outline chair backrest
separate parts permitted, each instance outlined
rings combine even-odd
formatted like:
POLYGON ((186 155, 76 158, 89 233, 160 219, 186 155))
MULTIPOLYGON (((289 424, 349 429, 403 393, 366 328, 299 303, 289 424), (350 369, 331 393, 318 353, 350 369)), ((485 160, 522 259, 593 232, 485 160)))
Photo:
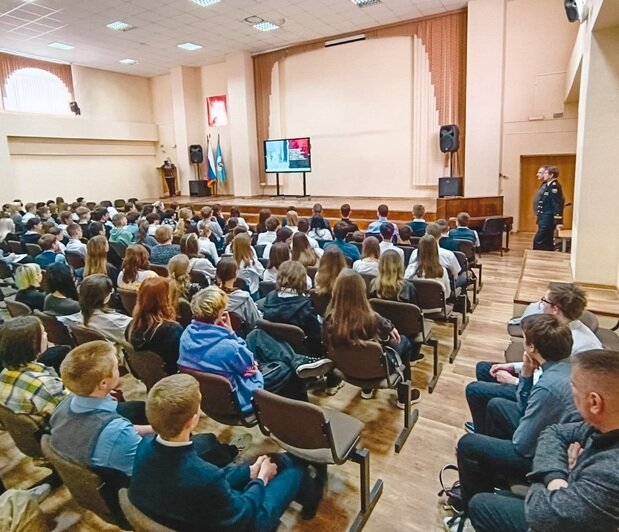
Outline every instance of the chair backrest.
POLYGON ((9 240, 8 242, 8 246, 9 246, 11 252, 17 254, 23 254, 24 252, 24 248, 21 243, 22 242, 9 240))
POLYGON ((482 228, 482 232, 488 234, 501 234, 505 229, 505 218, 501 216, 493 216, 491 217, 486 217, 482 228))
POLYGON ((184 328, 188 326, 191 322, 192 318, 192 312, 190 302, 183 298, 180 298, 178 304, 178 321, 184 328))
POLYGON ((165 364, 160 355, 152 351, 135 351, 129 348, 125 353, 125 359, 135 377, 144 383, 148 391, 160 380, 166 377, 165 364))
POLYGON ((79 324, 70 324, 69 328, 74 339, 76 345, 81 345, 88 342, 93 341, 102 340, 107 341, 107 338, 102 334, 96 330, 79 324))
POLYGON ((404 254, 404 263, 405 267, 409 264, 410 258, 412 254, 412 253, 416 248, 415 246, 399 244, 396 246, 403 250, 404 254))
POLYGON ((458 244, 458 251, 463 252, 470 266, 476 263, 476 257, 475 252, 474 245, 471 241, 462 239, 454 239, 458 244))
POLYGON ((309 293, 310 298, 312 302, 313 307, 320 316, 324 316, 329 303, 331 299, 331 293, 318 294, 315 289, 311 289, 309 293))
MULTIPOLYGON (((463 252, 459 251, 453 251, 453 252, 457 259, 460 266, 462 272, 466 273, 468 270, 468 261, 465 254, 463 252)), ((447 272, 450 272, 449 268, 447 272)))
POLYGON ((17 447, 23 454, 32 458, 43 458, 44 456, 40 442, 40 429, 38 425, 30 415, 24 414, 17 414, 0 404, 0 422, 5 429, 9 432, 17 447))
POLYGON ((86 205, 88 209, 93 210, 96 206, 97 205, 96 202, 87 202, 86 205))
POLYGON ((34 258, 43 252, 42 247, 35 243, 26 243, 25 246, 27 254, 31 257, 34 258))
POLYGON ((433 279, 412 279, 416 291, 418 306, 423 310, 427 310, 438 311, 446 314, 446 300, 444 288, 440 281, 433 279))
POLYGON ((105 484, 103 480, 96 472, 85 466, 67 459, 58 454, 51 444, 51 439, 49 435, 43 435, 41 445, 44 456, 49 460, 61 478, 63 482, 77 503, 84 508, 94 512, 100 517, 108 522, 115 523, 115 519, 101 492, 105 484))
POLYGON ((207 274, 203 270, 192 269, 190 272, 190 282, 199 284, 201 288, 207 288, 211 283, 211 281, 207 274))
POLYGON ((372 288, 372 282, 376 279, 376 275, 372 274, 364 273, 359 274, 361 275, 366 285, 366 293, 368 296, 371 292, 372 288))
POLYGON ((257 257, 261 258, 263 255, 266 245, 264 244, 259 244, 261 245, 257 245, 253 246, 256 253, 257 257))
POLYGON ((317 266, 311 266, 306 268, 307 272, 307 274, 310 278, 312 282, 313 285, 315 278, 318 268, 317 266))
POLYGON ((412 336, 421 333, 425 333, 425 329, 421 309, 416 305, 410 303, 373 298, 369 302, 373 310, 383 317, 391 321, 401 335, 412 336))
POLYGON ((74 346, 75 344, 73 339, 69 331, 65 325, 59 321, 55 317, 35 309, 34 314, 41 322, 47 334, 48 341, 56 345, 74 346))
POLYGON ((0 280, 9 280, 12 284, 14 281, 13 272, 10 267, 4 260, 0 260, 0 280))
POLYGON ((135 306, 137 302, 138 291, 133 290, 129 290, 121 288, 118 288, 117 291, 121 301, 123 307, 128 314, 132 315, 135 306))
POLYGON ((352 268, 353 264, 353 260, 348 256, 344 256, 345 261, 348 268, 352 268))
POLYGON ((232 311, 228 311, 232 328, 236 335, 244 338, 246 335, 246 323, 240 315, 232 311))
POLYGON ((259 297, 262 298, 266 297, 267 294, 275 290, 276 290, 276 282, 272 281, 260 281, 259 286, 259 297))
POLYGON ((345 376, 358 380, 372 380, 385 378, 387 371, 385 359, 382 346, 378 342, 368 341, 361 341, 356 345, 340 346, 329 349, 329 357, 334 363, 337 369, 342 372, 345 376))
POLYGON ((579 319, 582 323, 588 327, 592 332, 596 333, 599 327, 599 322, 597 317, 590 311, 584 310, 579 319))
POLYGON ((115 200, 114 201, 114 208, 119 209, 124 209, 126 203, 124 199, 117 199, 115 200))
POLYGON ((77 252, 65 251, 65 257, 70 266, 75 269, 79 268, 83 268, 85 265, 84 257, 77 252))
POLYGON ((149 269, 157 273, 159 276, 163 277, 167 277, 170 275, 166 266, 159 265, 157 264, 149 263, 149 269))
POLYGON ((269 261, 269 259, 260 257, 259 256, 258 260, 262 265, 265 269, 267 269, 269 261))
POLYGON ((119 491, 119 502, 121 509, 127 520, 135 532, 173 532, 175 531, 162 525, 154 521, 143 513, 129 500, 127 488, 121 488, 119 491))
POLYGON ((288 445, 300 449, 331 449, 329 436, 330 426, 321 408, 311 403, 285 398, 264 390, 257 390, 253 397, 254 408, 259 425, 265 434, 269 434, 288 445))
POLYGON ((273 322, 261 319, 256 322, 256 327, 266 332, 276 340, 289 343, 297 353, 302 351, 302 345, 306 336, 303 330, 299 327, 294 325, 273 322))
POLYGON ((23 303, 13 300, 6 299, 5 301, 7 309, 11 317, 15 317, 28 315, 32 314, 31 308, 27 305, 23 303))
POLYGON ((114 251, 116 254, 121 260, 124 259, 126 253, 127 247, 125 244, 118 242, 109 242, 110 249, 114 251))
POLYGON ((232 386, 228 379, 219 375, 193 370, 179 365, 179 373, 186 373, 193 376, 199 383, 202 397, 201 404, 202 410, 211 418, 220 423, 228 425, 238 425, 244 422, 246 417, 241 411, 236 400, 232 386))

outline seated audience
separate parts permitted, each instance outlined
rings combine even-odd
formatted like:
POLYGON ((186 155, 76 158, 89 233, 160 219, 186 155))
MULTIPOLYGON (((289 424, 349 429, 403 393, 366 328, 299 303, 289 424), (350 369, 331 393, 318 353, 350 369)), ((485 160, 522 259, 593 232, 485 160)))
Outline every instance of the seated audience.
POLYGON ((35 262, 43 269, 45 269, 50 265, 55 263, 58 264, 66 264, 66 259, 64 255, 60 250, 60 245, 55 235, 49 234, 45 234, 39 239, 38 243, 43 251, 34 258, 35 262))
POLYGON ((109 242, 115 243, 119 243, 125 246, 129 246, 133 241, 133 233, 127 229, 127 216, 123 213, 118 213, 113 216, 112 222, 114 226, 110 232, 109 242))
MULTIPOLYGON (((263 281, 276 282, 278 269, 283 262, 290 260, 291 254, 290 248, 287 243, 279 242, 275 242, 270 248, 269 261, 263 275, 263 281)), ((311 287, 311 279, 310 281, 310 289, 311 287)))
POLYGON ((173 237, 173 228, 169 225, 160 225, 155 232, 155 237, 158 243, 158 244, 151 249, 150 263, 161 265, 166 265, 172 257, 180 253, 180 246, 172 243, 173 237))
POLYGON ((41 220, 35 216, 28 219, 25 223, 26 231, 20 235, 20 240, 24 245, 27 243, 38 243, 39 240, 43 232, 43 226, 41 220))
POLYGON ((319 262, 319 258, 315 251, 311 247, 308 239, 304 232, 296 232, 292 239, 292 255, 291 257, 293 261, 297 261, 302 264, 305 268, 318 266, 319 262))
POLYGON ((394 229, 394 233, 396 236, 399 234, 398 230, 397 225, 393 223, 388 220, 388 214, 389 210, 388 206, 384 204, 380 204, 377 209, 377 213, 378 219, 372 222, 368 225, 367 233, 380 233, 380 228, 383 223, 388 223, 392 225, 394 229))
POLYGON ((409 226, 405 225, 399 229, 399 234, 397 240, 397 244, 409 246, 414 245, 411 239, 413 236, 412 231, 409 226))
POLYGON ((211 260, 211 261, 215 266, 219 260, 219 255, 215 241, 219 241, 223 239, 223 232, 222 234, 222 238, 217 239, 212 230, 213 225, 219 228, 219 226, 216 222, 200 221, 197 225, 199 235, 198 242, 198 248, 200 253, 211 260), (215 240, 214 242, 211 238, 215 240))
POLYGON ((286 214, 286 222, 285 226, 289 228, 293 233, 293 236, 298 230, 298 215, 296 211, 294 210, 289 210, 286 214))
POLYGON ((96 221, 91 221, 88 227, 88 235, 90 239, 96 236, 103 236, 107 241, 107 233, 106 226, 102 222, 96 221))
POLYGON ((370 275, 377 275, 380 255, 380 248, 378 239, 372 236, 369 236, 363 240, 361 259, 354 262, 353 269, 359 273, 370 275))
POLYGON ((410 279, 433 279, 437 281, 442 285, 446 300, 451 294, 451 288, 447 270, 441 263, 439 257, 438 246, 435 239, 430 235, 426 235, 420 238, 418 249, 416 251, 415 261, 411 262, 407 268, 405 274, 405 278, 410 279))
MULTIPOLYGON (((461 267, 454 253, 450 250, 439 247, 438 249, 438 253, 440 264, 449 270, 456 283, 456 286, 463 286, 467 283, 465 274, 459 277, 461 267)), ((436 223, 431 223, 426 225, 426 234, 432 236, 437 243, 438 248, 438 242, 441 238, 441 229, 436 223)), ((418 249, 414 249, 411 254, 409 261, 409 266, 417 260, 418 249)))
POLYGON ((140 244, 147 247, 151 249, 158 244, 157 240, 153 236, 148 233, 149 227, 149 223, 145 218, 138 223, 138 229, 134 239, 136 244, 140 244))
POLYGON ((59 316, 58 319, 67 325, 78 324, 95 330, 115 344, 119 353, 124 342, 124 332, 131 322, 132 318, 108 308, 113 292, 113 286, 111 280, 105 274, 97 273, 86 277, 80 286, 79 297, 81 312, 64 316, 59 316))
POLYGON ((238 226, 243 228, 247 231, 249 231, 249 227, 244 218, 240 216, 240 211, 238 207, 232 207, 230 210, 230 218, 235 218, 238 226))
POLYGON ((391 250, 387 250, 380 257, 377 274, 376 278, 371 282, 371 297, 375 297, 388 300, 417 304, 416 291, 413 283, 404 277, 404 269, 401 261, 395 260, 400 258, 398 254, 391 250))
POLYGON ((413 216, 413 220, 406 225, 410 228, 412 232, 412 236, 419 237, 424 237, 427 224, 424 219, 425 212, 425 208, 422 204, 417 204, 413 206, 412 212, 413 216))
POLYGON ((258 235, 267 231, 266 224, 266 220, 271 216, 271 212, 269 208, 264 208, 259 211, 259 215, 258 222, 255 228, 255 233, 258 235))
POLYGON ((45 302, 45 293, 40 288, 42 277, 41 267, 35 263, 29 263, 18 266, 15 272, 15 283, 18 289, 15 297, 15 301, 25 304, 32 310, 38 310, 43 311, 45 302))
POLYGON ((156 212, 151 212, 145 216, 146 221, 149 223, 148 230, 147 234, 151 236, 155 237, 156 229, 160 226, 161 220, 160 215, 156 212))
POLYGON ((85 259, 85 265, 83 269, 79 269, 75 271, 75 275, 79 278, 80 276, 84 279, 90 275, 97 274, 102 274, 107 276, 112 282, 115 287, 119 273, 117 268, 108 262, 109 243, 105 237, 101 235, 97 235, 89 240, 87 246, 87 253, 85 259))
POLYGON ((226 222, 222 214, 221 213, 221 206, 218 204, 214 204, 212 207, 212 217, 218 224, 222 230, 224 229, 226 222))
POLYGON ((276 235, 276 231, 279 225, 279 221, 277 217, 273 216, 269 216, 264 223, 264 231, 259 232, 256 243, 256 245, 262 245, 271 244, 275 241, 276 235))
MULTIPOLYGON (((207 258, 200 257, 199 240, 195 233, 186 233, 181 239, 180 246, 181 254, 185 254, 189 262, 189 271, 196 270, 204 272, 211 280, 215 278, 215 267, 213 262, 207 258)), ((216 251, 214 256, 217 256, 216 251)))
POLYGON ((55 316, 59 316, 73 314, 80 312, 80 306, 78 300, 78 295, 73 276, 69 267, 65 264, 50 264, 46 271, 46 284, 47 294, 45 298, 44 307, 45 313, 55 316))
POLYGON ((142 244, 133 244, 127 247, 121 270, 118 276, 118 288, 137 291, 146 279, 157 277, 157 273, 149 269, 149 255, 147 250, 142 244))
POLYGON ((132 241, 135 241, 135 237, 138 231, 138 221, 140 217, 138 212, 137 212, 135 204, 131 203, 127 203, 126 208, 131 209, 126 211, 127 224, 125 228, 132 236, 132 241))
POLYGON ((320 232, 326 236, 320 236, 310 235, 315 238, 320 239, 331 239, 322 231, 326 230, 330 237, 331 230, 329 222, 323 217, 323 211, 321 203, 314 203, 312 210, 312 216, 310 220, 310 228, 316 232, 316 233, 320 232))
POLYGON ((298 231, 304 233, 308 240, 310 246, 314 251, 316 255, 320 258, 324 252, 324 251, 319 245, 317 240, 311 236, 309 236, 310 226, 309 221, 305 218, 300 218, 298 221, 298 231))
POLYGON ((91 219, 91 211, 85 206, 79 206, 75 212, 78 218, 76 222, 82 229, 84 235, 89 235, 88 229, 91 219))
MULTIPOLYGON (((410 342, 405 338, 401 338, 397 330, 390 322, 373 311, 366 296, 366 286, 360 274, 350 269, 344 269, 338 276, 333 290, 333 294, 325 315, 323 330, 327 352, 335 347, 351 345, 356 345, 361 341, 375 341, 392 348, 399 354, 403 366, 402 370, 404 379, 410 381, 411 377, 410 363, 411 351, 410 342)), ((405 395, 398 389, 397 407, 403 409, 405 405, 405 395)), ((421 399, 419 390, 411 389, 411 402, 416 403, 421 399)), ((362 399, 369 399, 373 398, 373 390, 362 390, 362 399)))
POLYGON ((36 206, 34 203, 30 202, 25 204, 24 209, 25 213, 22 216, 22 223, 27 230, 27 222, 32 218, 36 217, 36 206))
MULTIPOLYGON (((233 312, 238 315, 246 326, 248 330, 254 328, 257 322, 262 316, 250 294, 246 291, 240 289, 235 286, 235 282, 237 278, 238 266, 235 260, 231 257, 224 257, 218 262, 216 273, 216 284, 220 288, 228 295, 228 305, 225 309, 229 312, 233 312)), ((271 249, 277 249, 277 246, 284 246, 287 252, 288 247, 282 244, 278 244, 271 249)))
POLYGON ((358 226, 350 220, 351 209, 350 204, 346 203, 341 205, 340 209, 341 219, 340 221, 345 223, 348 225, 348 229, 347 234, 354 232, 359 230, 358 226))
POLYGON ((531 473, 527 476, 533 483, 524 499, 515 497, 510 493, 482 493, 473 497, 469 504, 469 512, 474 529, 479 532, 504 531, 524 532, 531 530, 550 532, 611 531, 619 526, 619 470, 616 466, 619 459, 619 352, 599 350, 585 351, 573 359, 571 379, 574 401, 584 421, 579 423, 556 424, 546 429, 539 438, 531 473))
POLYGON ((269 258, 270 254, 271 246, 277 243, 285 243, 290 249, 293 232, 289 228, 285 227, 280 227, 276 232, 276 237, 272 244, 266 244, 265 248, 263 252, 262 258, 269 258))
POLYGON ((382 240, 379 245, 381 255, 388 250, 396 252, 399 256, 404 266, 404 251, 400 248, 394 245, 392 241, 394 234, 394 225, 390 223, 383 223, 380 227, 380 233, 382 240))
POLYGON ((334 227, 334 233, 335 239, 333 242, 329 242, 324 245, 325 252, 332 247, 336 247, 340 249, 344 256, 348 258, 353 263, 361 258, 358 248, 353 244, 346 242, 345 240, 347 233, 347 225, 343 222, 338 222, 334 227))
POLYGON ((198 283, 192 283, 189 272, 190 264, 188 257, 182 253, 171 258, 167 265, 170 280, 175 284, 176 291, 179 297, 190 301, 193 296, 202 288, 198 283))
POLYGON ((144 280, 139 289, 136 305, 133 311, 133 319, 127 330, 126 336, 136 352, 143 351, 152 351, 160 355, 164 362, 166 373, 173 374, 178 371, 177 363, 179 355, 179 344, 183 328, 176 320, 177 298, 175 294, 175 287, 170 279, 157 276, 144 280))
POLYGON ((193 216, 193 212, 191 208, 186 207, 179 210, 178 215, 179 220, 176 226, 173 237, 180 240, 184 235, 191 233, 196 234, 197 230, 196 226, 193 222, 192 218, 193 216))
POLYGON ((198 382, 189 375, 178 374, 161 380, 149 391, 146 410, 148 418, 158 435, 144 438, 138 448, 128 497, 136 507, 156 522, 176 530, 191 531, 213 530, 222 531, 272 531, 278 528, 280 518, 292 500, 299 497, 304 501, 303 518, 313 518, 320 498, 321 485, 310 480, 305 464, 289 455, 261 456, 252 464, 240 463, 220 468, 201 459, 191 436, 200 419, 201 392, 198 382), (309 497, 311 487, 315 488, 309 497))
POLYGON ((449 237, 449 233, 450 229, 448 222, 444 219, 440 219, 435 222, 439 227, 441 231, 441 236, 438 241, 440 249, 441 248, 452 251, 459 251, 460 247, 459 242, 449 237))
POLYGON ((55 236, 58 243, 59 248, 59 252, 63 253, 63 255, 66 250, 65 239, 68 244, 68 236, 66 236, 62 230, 57 227, 53 227, 47 230, 47 234, 50 234, 55 236))
POLYGON ((83 238, 83 234, 82 227, 75 223, 70 223, 67 227, 67 232, 69 236, 69 240, 66 246, 66 251, 78 254, 84 258, 87 250, 87 246, 80 240, 83 238))
POLYGON ((314 280, 315 288, 317 294, 330 297, 333 291, 336 279, 341 271, 346 268, 346 263, 343 254, 337 246, 330 246, 325 252, 320 262, 319 268, 314 280))
POLYGON ((5 323, 0 330, 0 362, 4 369, 0 372, 0 404, 17 414, 26 414, 32 417, 42 430, 47 430, 49 418, 57 406, 68 394, 54 369, 37 360, 42 352, 47 349, 47 337, 39 319, 33 316, 22 316, 12 319, 9 323, 5 323))
POLYGON ((456 228, 449 231, 449 237, 452 239, 467 240, 473 243, 476 248, 480 246, 479 238, 476 230, 473 230, 468 227, 470 219, 469 213, 465 212, 460 212, 457 216, 457 224, 456 228))
POLYGON ((233 256, 239 267, 238 276, 246 282, 250 293, 255 301, 258 297, 258 293, 259 283, 262 278, 264 271, 264 266, 258 261, 255 251, 251 246, 251 240, 247 232, 236 235, 233 241, 232 248, 233 256))

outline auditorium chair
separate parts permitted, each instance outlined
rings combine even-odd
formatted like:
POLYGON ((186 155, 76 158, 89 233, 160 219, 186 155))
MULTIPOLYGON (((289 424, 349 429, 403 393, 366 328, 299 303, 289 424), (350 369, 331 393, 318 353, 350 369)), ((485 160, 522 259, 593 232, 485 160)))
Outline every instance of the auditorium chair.
POLYGON ((201 288, 205 288, 211 285, 211 281, 208 275, 203 270, 193 269, 189 272, 190 276, 190 281, 193 283, 199 284, 201 288))
POLYGON ((473 289, 473 294, 472 309, 471 311, 475 309, 478 303, 478 298, 477 279, 474 274, 470 271, 467 260, 465 254, 459 251, 455 251, 453 252, 456 257, 461 268, 461 272, 465 273, 467 280, 467 288, 472 285, 473 289))
POLYGON ((468 240, 459 239, 455 239, 459 247, 458 251, 464 253, 466 258, 468 262, 468 266, 470 271, 474 268, 478 270, 478 282, 477 291, 479 292, 483 286, 482 273, 482 265, 477 259, 474 246, 472 242, 468 240))
POLYGON ((177 320, 185 329, 191 322, 193 317, 190 302, 183 298, 180 298, 178 304, 178 313, 177 320))
POLYGON ((295 353, 306 355, 307 354, 307 348, 305 345, 306 336, 304 331, 299 327, 294 325, 274 322, 263 319, 261 319, 256 322, 256 328, 261 329, 278 341, 283 342, 287 342, 293 349, 295 353))
POLYGON ((265 297, 271 292, 275 290, 276 290, 276 282, 270 281, 260 281, 259 286, 259 298, 261 299, 265 297))
POLYGON ((432 279, 411 279, 416 289, 418 305, 422 310, 425 318, 429 319, 436 322, 447 323, 453 325, 453 347, 448 357, 451 364, 457 355, 461 344, 459 337, 459 320, 457 315, 453 311, 453 305, 447 304, 443 287, 439 281, 432 279))
POLYGON ((306 268, 307 274, 310 278, 312 282, 312 285, 314 285, 314 283, 317 271, 318 271, 318 267, 316 266, 311 266, 306 268))
POLYGON ((257 245, 253 246, 255 251, 258 258, 262 258, 263 256, 264 251, 266 247, 266 245, 264 244, 259 244, 261 245, 257 245))
POLYGON ((166 266, 150 263, 149 264, 149 269, 153 271, 162 277, 167 277, 170 275, 166 266))
POLYGON ((505 218, 501 216, 492 216, 485 219, 482 229, 478 233, 480 244, 480 252, 500 251, 501 256, 503 256, 503 234, 506 230, 505 218))
POLYGON ((144 514, 135 506, 129 500, 127 488, 121 488, 118 494, 120 507, 124 515, 134 531, 137 532, 174 532, 174 530, 161 525, 144 514))
POLYGON ((85 264, 84 257, 78 253, 69 251, 65 251, 65 257, 69 265, 74 269, 84 268, 85 264))
POLYGON ((396 246, 404 251, 404 264, 405 268, 409 263, 412 252, 417 248, 414 246, 405 245, 401 244, 397 244, 396 246))
POLYGON ((258 260, 265 269, 269 268, 268 267, 269 259, 260 257, 259 256, 258 260))
POLYGON ((370 296, 372 289, 372 284, 375 279, 376 279, 376 275, 372 274, 364 273, 360 273, 360 274, 364 281, 366 286, 366 293, 368 297, 370 296))
POLYGON ((9 433, 18 449, 25 455, 38 461, 45 461, 45 457, 41 448, 40 437, 41 439, 41 430, 39 426, 30 414, 17 414, 5 406, 0 405, 0 423, 4 429, 9 433))
POLYGON ((74 340, 66 326, 55 318, 56 317, 35 309, 33 313, 41 322, 47 334, 48 341, 55 345, 62 345, 72 347, 75 345, 74 340))
POLYGON ((150 350, 140 351, 136 351, 130 349, 125 352, 125 362, 134 377, 143 383, 148 391, 160 380, 166 377, 165 364, 161 356, 155 352, 150 350))
POLYGON ((412 409, 410 403, 411 385, 410 381, 404 381, 401 370, 401 361, 400 368, 390 368, 391 363, 387 359, 399 360, 397 353, 390 347, 383 347, 378 342, 370 341, 360 341, 356 345, 334 347, 329 351, 328 356, 334 363, 336 370, 343 378, 347 382, 362 389, 390 389, 397 390, 401 388, 406 391, 407 398, 403 412, 404 418, 404 425, 395 442, 395 452, 399 453, 407 439, 418 418, 419 414, 418 409, 412 409))
POLYGON ((21 242, 17 241, 9 240, 7 243, 9 247, 11 253, 19 254, 23 254, 25 253, 25 249, 21 242))
POLYGON ((429 346, 433 347, 433 374, 428 385, 428 389, 429 393, 433 393, 443 368, 442 363, 439 362, 438 351, 439 341, 432 337, 432 327, 426 323, 421 310, 417 305, 403 302, 386 300, 375 298, 371 298, 369 302, 373 310, 381 316, 389 320, 398 331, 400 335, 405 336, 412 341, 420 343, 429 346))
POLYGON ((75 341, 75 345, 81 345, 88 342, 93 341, 108 341, 106 337, 95 329, 91 327, 86 326, 77 324, 70 324, 69 327, 71 333, 75 341))
POLYGON ((32 314, 31 308, 27 305, 18 301, 6 299, 5 301, 7 309, 11 317, 16 318, 14 317, 24 316, 32 314))
POLYGON ((198 381, 202 398, 201 401, 201 409, 212 419, 224 425, 252 427, 257 424, 256 416, 252 413, 244 414, 239 407, 234 391, 230 382, 227 378, 216 374, 203 372, 185 367, 179 365, 179 372, 188 374, 192 376, 198 381))
POLYGON ((122 306, 129 316, 131 316, 135 307, 137 300, 138 292, 135 290, 130 290, 121 288, 117 288, 117 292, 122 304, 122 306))
POLYGON ((326 310, 331 299, 331 293, 318 294, 315 289, 311 289, 309 293, 310 298, 313 306, 316 311, 319 315, 324 317, 326 310))
POLYGON ((38 244, 32 243, 26 243, 25 246, 26 251, 29 256, 33 259, 37 256, 43 252, 42 248, 38 244))
POLYGON ((360 447, 360 437, 364 426, 362 422, 351 416, 335 410, 325 408, 306 402, 285 398, 264 390, 257 390, 253 398, 254 408, 260 430, 293 456, 312 463, 325 465, 325 477, 327 464, 340 465, 350 460, 360 465, 360 509, 349 530, 355 532, 363 529, 383 491, 383 482, 379 478, 371 488, 370 469, 370 451, 360 447))
MULTIPOLYGON (((126 253, 127 247, 125 244, 118 242, 108 242, 109 244, 110 250, 113 250, 121 261, 121 263, 124 258, 126 253)), ((122 268, 122 263, 121 266, 122 268)))
POLYGON ((124 211, 126 203, 125 200, 121 199, 116 199, 114 202, 114 208, 115 208, 119 211, 124 211))

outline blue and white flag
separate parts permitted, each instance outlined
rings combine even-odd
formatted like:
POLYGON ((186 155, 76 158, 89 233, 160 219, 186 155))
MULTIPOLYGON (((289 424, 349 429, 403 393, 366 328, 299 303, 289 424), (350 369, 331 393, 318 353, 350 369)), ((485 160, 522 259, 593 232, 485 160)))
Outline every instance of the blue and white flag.
POLYGON ((217 144, 215 160, 216 164, 216 177, 218 182, 222 183, 226 182, 227 178, 222 152, 220 144, 220 137, 218 134, 218 140, 217 144))

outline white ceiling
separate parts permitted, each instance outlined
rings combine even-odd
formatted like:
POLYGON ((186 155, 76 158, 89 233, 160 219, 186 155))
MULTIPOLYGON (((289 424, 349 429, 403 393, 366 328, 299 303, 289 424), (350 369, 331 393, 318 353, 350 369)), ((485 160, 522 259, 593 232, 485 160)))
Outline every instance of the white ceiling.
POLYGON ((201 7, 188 0, 37 0, 30 2, 15 0, 0 0, 0 48, 11 51, 114 71, 146 76, 162 75, 178 65, 197 66, 221 62, 230 53, 245 50, 255 53, 287 46, 297 43, 449 11, 464 7, 468 0, 383 0, 380 4, 363 8, 356 7, 350 0, 224 0, 210 7, 201 7), (243 20, 254 15, 271 22, 286 21, 279 30, 260 32, 243 20), (135 29, 125 32, 109 30, 105 25, 118 19, 133 25, 135 29), (191 52, 178 49, 176 45, 187 41, 203 45, 202 49, 191 52), (48 47, 54 40, 75 46, 73 50, 62 51, 48 47), (138 60, 138 65, 123 65, 118 61, 127 58, 138 60))

